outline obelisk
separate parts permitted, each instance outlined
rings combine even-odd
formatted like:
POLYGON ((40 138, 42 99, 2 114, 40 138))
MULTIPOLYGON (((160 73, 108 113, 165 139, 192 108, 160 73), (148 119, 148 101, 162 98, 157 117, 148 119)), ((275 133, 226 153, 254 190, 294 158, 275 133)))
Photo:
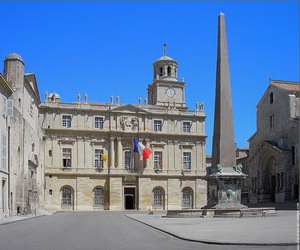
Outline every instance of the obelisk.
POLYGON ((223 13, 220 13, 218 20, 218 35, 217 58, 216 80, 215 99, 214 128, 213 138, 212 159, 212 166, 213 172, 216 168, 217 164, 221 164, 222 167, 232 167, 236 165, 234 134, 233 124, 231 91, 228 55, 227 41, 226 36, 225 17, 223 13))
POLYGON ((208 176, 208 188, 209 190, 208 205, 216 209, 215 215, 230 213, 232 213, 227 211, 235 211, 245 207, 245 206, 241 204, 241 182, 246 176, 241 172, 242 166, 240 165, 236 166, 236 161, 233 124, 232 103, 229 68, 225 21, 225 17, 223 13, 220 13, 218 20, 218 35, 217 58, 216 80, 215 99, 214 131, 213 138, 212 163, 212 174, 208 176))

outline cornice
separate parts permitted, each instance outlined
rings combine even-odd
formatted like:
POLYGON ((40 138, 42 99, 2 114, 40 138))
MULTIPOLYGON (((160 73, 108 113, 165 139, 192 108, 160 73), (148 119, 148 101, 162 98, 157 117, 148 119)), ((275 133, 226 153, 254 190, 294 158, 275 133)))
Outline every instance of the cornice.
POLYGON ((110 130, 90 130, 68 129, 62 129, 44 128, 45 132, 45 137, 52 136, 62 136, 66 137, 66 133, 69 136, 77 136, 77 135, 81 136, 84 134, 89 135, 93 135, 97 136, 101 135, 117 137, 143 137, 172 138, 178 137, 179 138, 187 138, 204 139, 208 137, 205 135, 194 134, 190 133, 178 134, 158 132, 140 131, 134 131, 110 130))

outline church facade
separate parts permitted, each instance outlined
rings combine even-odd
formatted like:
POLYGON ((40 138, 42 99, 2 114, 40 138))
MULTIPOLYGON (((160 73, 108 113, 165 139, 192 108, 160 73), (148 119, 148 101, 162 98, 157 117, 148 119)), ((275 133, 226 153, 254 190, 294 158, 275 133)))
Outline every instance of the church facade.
POLYGON ((89 101, 86 95, 83 101, 78 95, 78 102, 60 102, 60 96, 56 93, 46 94, 46 100, 40 103, 40 118, 39 122, 44 132, 43 141, 44 145, 45 179, 45 209, 62 210, 113 210, 136 209, 144 210, 149 209, 185 209, 200 208, 206 204, 206 195, 207 191, 205 177, 206 173, 205 154, 205 112, 202 104, 196 105, 196 110, 189 110, 185 103, 185 81, 178 81, 178 63, 166 55, 153 62, 154 80, 147 88, 148 96, 144 101, 140 99, 138 104, 121 104, 119 97, 111 98, 109 103, 89 101), (133 139, 137 139, 153 152, 148 159, 144 159, 140 154, 133 152, 133 139))
POLYGON ((248 167, 249 175, 248 179, 249 183, 249 199, 251 203, 272 202, 299 201, 299 140, 299 97, 300 83, 298 82, 277 80, 270 80, 269 85, 256 107, 257 109, 257 131, 248 139, 250 149, 248 162, 248 167))

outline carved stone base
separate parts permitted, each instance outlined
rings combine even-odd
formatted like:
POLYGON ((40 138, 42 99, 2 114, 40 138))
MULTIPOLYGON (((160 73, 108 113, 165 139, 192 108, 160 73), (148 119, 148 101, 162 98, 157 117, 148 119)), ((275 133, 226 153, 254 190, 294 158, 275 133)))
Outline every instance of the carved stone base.
POLYGON ((228 209, 229 210, 242 209, 248 207, 241 204, 241 181, 247 176, 242 173, 236 171, 232 168, 222 168, 222 172, 218 172, 213 174, 208 177, 209 183, 209 189, 214 189, 215 197, 211 197, 215 204, 210 204, 212 208, 224 210, 228 209))

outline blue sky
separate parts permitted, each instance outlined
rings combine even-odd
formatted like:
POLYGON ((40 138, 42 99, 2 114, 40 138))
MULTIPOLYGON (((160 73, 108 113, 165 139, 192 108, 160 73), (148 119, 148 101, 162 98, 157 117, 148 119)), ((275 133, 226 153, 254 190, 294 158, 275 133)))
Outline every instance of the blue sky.
POLYGON ((269 78, 283 80, 299 81, 299 1, 293 1, 42 1, 21 1, 17 2, 0 1, 1 38, 0 43, 1 72, 3 72, 3 60, 8 53, 15 52, 21 55, 25 63, 25 71, 36 73, 40 94, 43 100, 45 91, 59 93, 64 102, 76 101, 77 93, 88 93, 90 101, 108 102, 111 95, 119 95, 122 103, 138 103, 138 97, 147 97, 146 88, 153 78, 152 63, 162 55, 162 45, 168 42, 167 54, 179 62, 179 78, 184 77, 186 83, 186 95, 187 105, 193 110, 196 101, 205 102, 207 143, 207 154, 211 154, 211 146, 213 126, 215 80, 217 37, 217 17, 220 12, 225 13, 226 20, 232 90, 235 137, 238 147, 248 147, 247 139, 256 131, 256 105, 269 83, 269 78))

